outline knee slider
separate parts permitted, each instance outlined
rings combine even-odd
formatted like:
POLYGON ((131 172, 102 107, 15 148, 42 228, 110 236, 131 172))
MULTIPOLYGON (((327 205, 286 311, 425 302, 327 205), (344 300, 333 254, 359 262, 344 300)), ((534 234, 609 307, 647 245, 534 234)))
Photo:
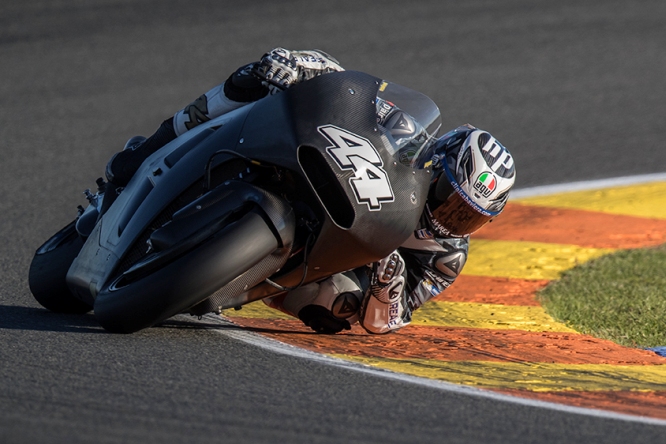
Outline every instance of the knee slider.
POLYGON ((319 283, 317 290, 298 298, 298 302, 294 301, 293 310, 297 312, 297 316, 307 325, 319 333, 336 333, 344 329, 349 330, 352 324, 357 321, 362 299, 362 293, 356 282, 343 274, 337 274, 319 283))
POLYGON ((334 334, 344 330, 350 330, 351 326, 349 322, 346 318, 341 318, 335 315, 333 311, 326 308, 325 306, 310 304, 302 308, 298 314, 299 319, 307 326, 308 326, 318 333, 327 334, 334 334))
POLYGON ((319 333, 328 334, 332 334, 351 329, 351 324, 357 321, 361 303, 361 292, 360 291, 349 291, 340 293, 331 301, 329 300, 330 305, 319 305, 315 303, 307 305, 300 309, 298 313, 298 318, 315 331, 319 333))

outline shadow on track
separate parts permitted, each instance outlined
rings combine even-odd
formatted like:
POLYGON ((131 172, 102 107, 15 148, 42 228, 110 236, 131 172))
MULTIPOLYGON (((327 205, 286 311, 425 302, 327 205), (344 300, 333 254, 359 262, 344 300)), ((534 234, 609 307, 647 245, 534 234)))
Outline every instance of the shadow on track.
POLYGON ((302 331, 279 328, 255 327, 235 325, 237 324, 225 323, 206 322, 203 320, 189 321, 180 320, 172 318, 154 327, 158 328, 191 329, 197 330, 201 329, 208 330, 241 331, 257 333, 276 334, 305 335, 318 335, 318 333, 311 331, 302 331))
POLYGON ((77 315, 56 313, 51 312, 45 309, 31 307, 4 305, 0 305, 0 329, 45 331, 62 332, 91 333, 101 333, 105 331, 101 328, 92 314, 77 315))
MULTIPOLYGON (((233 324, 228 321, 224 323, 208 322, 201 320, 186 321, 182 320, 182 316, 180 314, 181 320, 172 318, 167 320, 160 324, 155 326, 157 328, 194 329, 192 330, 213 330, 236 331, 243 331, 255 333, 280 334, 299 335, 304 335, 308 336, 321 334, 314 331, 309 331, 295 330, 283 328, 255 327, 233 324)), ((356 335, 348 334, 345 336, 358 336, 356 335)))
MULTIPOLYGON (((42 308, 8 305, 0 305, 0 329, 15 330, 84 333, 107 333, 96 320, 92 313, 82 314, 71 314, 55 313, 42 308)), ((230 324, 226 324, 196 320, 188 320, 182 319, 187 315, 180 315, 179 318, 173 318, 165 321, 152 328, 183 330, 239 330, 260 333, 316 334, 307 332, 286 331, 282 329, 273 329, 246 327, 230 324)))

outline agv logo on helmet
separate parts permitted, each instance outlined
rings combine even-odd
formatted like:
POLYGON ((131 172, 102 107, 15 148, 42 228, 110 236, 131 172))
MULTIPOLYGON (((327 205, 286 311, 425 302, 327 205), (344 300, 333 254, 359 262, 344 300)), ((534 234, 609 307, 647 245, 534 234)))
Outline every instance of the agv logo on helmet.
MULTIPOLYGON (((474 130, 468 136, 458 156, 458 162, 464 162, 466 180, 460 181, 460 185, 482 208, 489 209, 492 202, 508 191, 513 182, 515 171, 513 158, 506 148, 487 132, 479 130, 474 130)), ((458 170, 463 165, 456 165, 458 170)))
POLYGON ((493 172, 503 178, 511 178, 515 172, 513 158, 507 150, 495 139, 487 133, 481 132, 478 136, 477 143, 480 148, 480 152, 486 166, 489 166, 492 171, 485 171, 478 175, 473 184, 473 188, 486 198, 490 197, 497 189, 498 179, 493 172))
POLYGON ((489 197, 496 188, 497 184, 497 181, 493 174, 489 172, 483 172, 477 179, 474 185, 474 189, 478 191, 485 197, 489 197))

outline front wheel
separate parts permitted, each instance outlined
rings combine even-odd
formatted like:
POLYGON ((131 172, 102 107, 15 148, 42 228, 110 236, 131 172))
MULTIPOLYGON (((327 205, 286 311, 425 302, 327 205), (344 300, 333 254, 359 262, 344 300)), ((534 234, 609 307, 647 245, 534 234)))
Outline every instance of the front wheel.
POLYGON ((75 228, 75 222, 71 222, 48 240, 36 251, 29 270, 29 287, 36 300, 44 307, 53 312, 63 313, 83 314, 93 309, 91 305, 76 298, 69 289, 66 283, 66 275, 72 263, 79 253, 84 243, 75 228))
POLYGON ((248 270, 279 248, 279 243, 274 233, 262 216, 255 212, 249 212, 239 220, 229 225, 200 245, 166 264, 162 264, 156 269, 148 262, 144 264, 146 272, 129 271, 115 280, 98 294, 94 304, 95 317, 106 330, 119 333, 131 333, 154 325, 199 303, 240 275, 248 270))

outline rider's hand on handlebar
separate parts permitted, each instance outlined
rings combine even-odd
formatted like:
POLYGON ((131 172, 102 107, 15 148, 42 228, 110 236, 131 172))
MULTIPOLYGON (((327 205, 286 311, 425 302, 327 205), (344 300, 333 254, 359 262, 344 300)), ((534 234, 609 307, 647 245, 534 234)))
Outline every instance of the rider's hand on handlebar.
POLYGON ((265 78, 272 82, 266 82, 270 92, 270 94, 274 94, 281 89, 285 89, 298 81, 299 72, 299 68, 295 59, 288 50, 278 47, 265 54, 259 63, 259 70, 264 73, 265 78))

